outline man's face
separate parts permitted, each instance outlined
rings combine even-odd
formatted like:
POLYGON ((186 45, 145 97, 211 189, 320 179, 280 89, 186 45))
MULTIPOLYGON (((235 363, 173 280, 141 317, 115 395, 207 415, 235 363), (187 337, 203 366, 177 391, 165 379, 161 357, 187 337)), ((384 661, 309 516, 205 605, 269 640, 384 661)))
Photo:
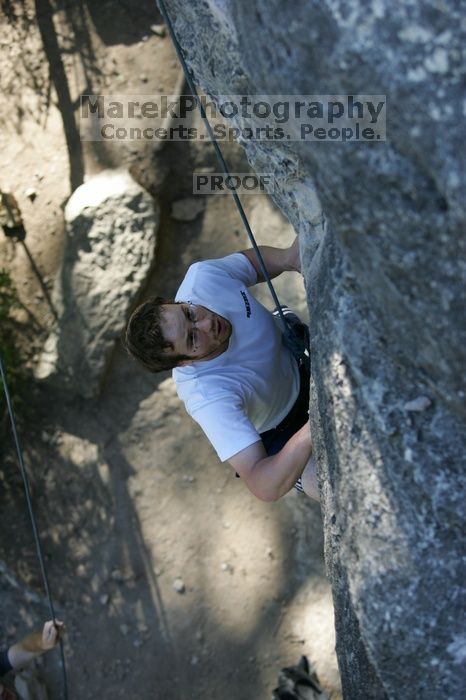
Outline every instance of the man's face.
POLYGON ((220 355, 227 349, 232 330, 230 322, 221 316, 200 305, 182 304, 167 304, 162 307, 163 309, 161 325, 164 338, 173 344, 174 350, 168 354, 175 355, 186 355, 191 359, 180 362, 180 365, 190 364, 191 361, 212 359, 220 355))

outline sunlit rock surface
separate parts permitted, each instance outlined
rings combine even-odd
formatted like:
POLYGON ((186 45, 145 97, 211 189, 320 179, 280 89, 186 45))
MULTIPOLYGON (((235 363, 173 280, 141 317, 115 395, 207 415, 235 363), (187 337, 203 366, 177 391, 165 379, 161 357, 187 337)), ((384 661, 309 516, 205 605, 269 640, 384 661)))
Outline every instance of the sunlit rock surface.
POLYGON ((89 179, 73 193, 65 208, 66 238, 63 260, 53 291, 52 300, 58 316, 57 327, 47 340, 36 374, 37 378, 50 380, 85 397, 93 396, 98 393, 108 361, 117 340, 123 331, 130 308, 146 280, 154 260, 156 238, 159 222, 159 210, 152 197, 123 170, 103 172, 89 179))
POLYGON ((466 348, 464 282, 466 151, 464 147, 466 110, 464 99, 466 32, 460 2, 398 3, 381 0, 367 3, 326 0, 286 3, 279 0, 239 0, 231 4, 218 0, 196 3, 166 1, 195 80, 208 95, 369 94, 388 96, 387 142, 370 143, 242 141, 255 171, 275 174, 277 186, 274 198, 300 234, 311 321, 312 365, 311 405, 312 429, 320 468, 328 571, 332 581, 336 614, 337 648, 345 698, 462 698, 466 641, 461 612, 465 606, 464 529, 464 374, 466 348))

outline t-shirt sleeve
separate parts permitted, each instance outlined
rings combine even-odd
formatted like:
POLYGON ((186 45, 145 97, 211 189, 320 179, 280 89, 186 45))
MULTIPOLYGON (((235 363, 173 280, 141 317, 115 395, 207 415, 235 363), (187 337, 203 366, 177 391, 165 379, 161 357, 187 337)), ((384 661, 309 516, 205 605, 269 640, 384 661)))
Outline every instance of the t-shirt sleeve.
POLYGON ((176 301, 179 301, 190 294, 190 291, 198 282, 200 274, 202 281, 201 287, 202 289, 210 278, 213 281, 226 275, 241 282, 247 287, 251 287, 257 283, 257 273, 253 265, 243 253, 234 253, 215 260, 205 260, 191 265, 176 295, 176 301))
POLYGON ((241 281, 248 287, 257 283, 257 273, 254 267, 247 257, 242 253, 235 253, 219 259, 207 261, 211 266, 218 269, 227 274, 234 279, 237 279, 241 281))
POLYGON ((257 442, 261 439, 259 434, 247 416, 239 401, 235 401, 230 397, 226 399, 216 399, 192 411, 191 416, 200 426, 214 448, 222 462, 226 461, 242 450, 257 442))
POLYGON ((8 649, 0 649, 0 676, 4 676, 13 669, 13 668, 8 658, 8 649))

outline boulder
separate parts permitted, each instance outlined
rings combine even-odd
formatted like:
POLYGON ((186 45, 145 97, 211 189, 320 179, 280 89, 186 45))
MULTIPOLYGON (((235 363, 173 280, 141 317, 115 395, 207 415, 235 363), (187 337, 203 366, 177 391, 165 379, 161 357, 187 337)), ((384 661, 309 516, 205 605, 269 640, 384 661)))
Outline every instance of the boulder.
MULTIPOLYGON (((279 0, 211 0, 199 3, 166 0, 174 28, 198 87, 219 103, 228 95, 387 95, 387 139, 369 142, 239 139, 255 171, 276 176, 273 198, 299 232, 311 323, 311 425, 319 465, 328 572, 333 586, 339 662, 345 699, 418 698, 460 700, 464 695, 466 648, 463 613, 465 605, 465 479, 463 463, 466 446, 464 372, 466 350, 464 265, 466 217, 465 82, 466 38, 460 2, 399 3, 326 0, 286 3, 279 0)), ((239 113, 228 121, 237 128, 248 124, 239 113)))
POLYGON ((48 338, 35 372, 37 379, 47 379, 85 397, 91 397, 97 394, 116 340, 120 337, 135 299, 144 285, 154 262, 156 236, 159 224, 159 209, 152 197, 123 170, 104 171, 89 179, 74 192, 65 207, 66 239, 62 263, 53 289, 52 300, 58 319, 56 327, 48 338))

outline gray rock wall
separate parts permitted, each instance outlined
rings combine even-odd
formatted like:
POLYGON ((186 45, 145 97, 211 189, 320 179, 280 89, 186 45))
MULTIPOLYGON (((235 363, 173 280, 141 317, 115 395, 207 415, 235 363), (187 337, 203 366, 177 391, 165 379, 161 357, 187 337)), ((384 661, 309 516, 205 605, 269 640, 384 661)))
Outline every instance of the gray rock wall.
POLYGON ((326 541, 326 560, 334 591, 338 654, 345 698, 388 698, 457 699, 463 696, 466 636, 462 612, 465 602, 464 535, 464 370, 466 349, 464 263, 466 204, 466 104, 465 100, 466 28, 463 2, 316 1, 238 0, 233 4, 215 0, 192 3, 170 0, 166 3, 197 83, 206 93, 218 98, 234 94, 387 94, 387 142, 370 143, 242 141, 255 171, 274 173, 278 187, 273 197, 299 232, 311 320, 312 366, 311 401, 313 435, 319 462, 326 541))

